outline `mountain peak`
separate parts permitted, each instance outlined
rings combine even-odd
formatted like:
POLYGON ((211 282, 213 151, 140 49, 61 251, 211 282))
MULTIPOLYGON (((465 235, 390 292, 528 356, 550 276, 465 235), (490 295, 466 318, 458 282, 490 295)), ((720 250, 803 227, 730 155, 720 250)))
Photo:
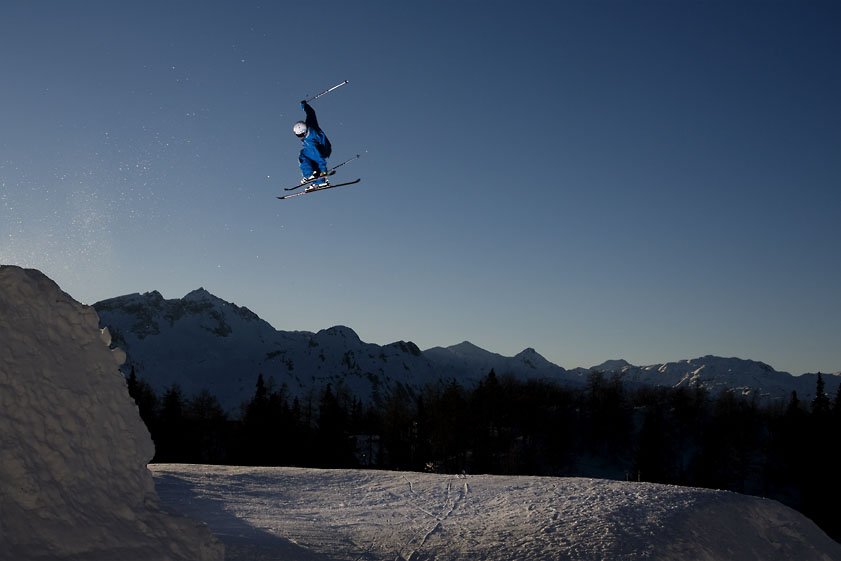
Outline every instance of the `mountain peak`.
POLYGON ((153 290, 153 291, 142 293, 131 293, 114 297, 100 301, 97 305, 107 306, 122 305, 128 305, 149 304, 153 305, 158 304, 164 301, 164 299, 160 292, 153 290))
POLYGON ((144 293, 141 297, 154 301, 159 302, 165 300, 161 293, 156 290, 152 290, 152 291, 144 293))
POLYGON ((632 367, 632 365, 628 362, 623 359, 612 359, 604 362, 598 365, 591 367, 590 370, 602 372, 617 372, 621 371, 625 368, 632 367))
POLYGON ((528 347, 513 357, 514 358, 531 361, 547 362, 545 358, 541 355, 532 347, 528 347))
POLYGON ((469 349, 478 349, 479 347, 470 342, 466 340, 465 340, 460 343, 453 345, 447 348, 454 349, 462 349, 460 348, 469 349))
POLYGON ((333 339, 340 339, 352 344, 357 345, 362 343, 362 341, 354 330, 346 326, 338 325, 326 329, 320 330, 316 335, 317 338, 322 339, 326 338, 333 339))
POLYGON ((540 367, 551 364, 543 356, 538 353, 534 348, 528 347, 516 355, 514 358, 523 362, 527 366, 533 369, 537 369, 540 367))
POLYGON ((185 295, 183 299, 185 301, 204 301, 213 299, 217 299, 215 296, 202 287, 194 290, 185 295))
POLYGON ((470 356, 478 354, 487 354, 490 352, 475 345, 468 341, 463 341, 463 342, 446 348, 448 350, 457 355, 464 356, 470 356))

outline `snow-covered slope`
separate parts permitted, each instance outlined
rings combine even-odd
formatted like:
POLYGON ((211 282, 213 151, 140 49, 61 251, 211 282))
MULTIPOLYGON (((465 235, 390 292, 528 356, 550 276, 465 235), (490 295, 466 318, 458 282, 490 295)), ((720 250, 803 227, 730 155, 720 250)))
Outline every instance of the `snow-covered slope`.
POLYGON ((158 292, 136 294, 105 300, 94 305, 100 316, 102 325, 109 327, 116 343, 128 353, 127 367, 131 366, 158 391, 177 382, 188 396, 205 388, 215 394, 228 410, 237 410, 241 403, 252 398, 258 374, 274 381, 275 387, 285 385, 291 395, 306 396, 311 391, 318 391, 329 383, 344 386, 363 400, 386 393, 397 384, 417 386, 430 379, 434 371, 430 363, 413 343, 399 342, 383 346, 364 343, 351 328, 337 326, 314 333, 278 331, 246 308, 221 300, 200 288, 181 299, 164 300, 158 292))
POLYGON ((564 369, 548 361, 532 348, 528 348, 513 357, 505 357, 496 353, 491 353, 466 341, 457 345, 446 347, 435 347, 424 351, 424 355, 435 365, 436 369, 447 377, 473 382, 477 382, 492 370, 498 375, 509 375, 522 379, 543 379, 559 381, 576 381, 567 377, 564 369))
POLYGON ((108 333, 99 331, 97 312, 76 302, 41 272, 0 265, 0 497, 0 561, 42 560, 213 561, 223 559, 223 548, 206 529, 189 520, 163 513, 159 508, 152 477, 145 465, 154 455, 153 443, 127 392, 126 382, 117 368, 124 358, 122 352, 110 350, 108 333))
POLYGON ((228 561, 264 561, 282 559, 301 559, 311 561, 385 561, 419 559, 509 561, 639 561, 771 561, 829 561, 841 559, 841 546, 833 541, 808 519, 775 501, 725 492, 652 484, 555 477, 459 476, 402 472, 168 465, 152 465, 161 500, 179 512, 205 520, 226 544, 228 561))
MULTIPOLYGON (((363 400, 386 395, 397 385, 416 389, 430 382, 454 379, 468 386, 476 383, 493 370, 500 376, 512 376, 521 380, 540 379, 581 386, 593 371, 619 375, 626 383, 665 386, 702 386, 715 393, 728 388, 745 395, 754 392, 763 400, 787 401, 794 390, 803 401, 814 396, 816 375, 791 376, 760 362, 711 356, 650 366, 634 366, 623 360, 611 360, 592 368, 565 369, 547 360, 530 347, 510 358, 480 348, 468 342, 421 351, 413 343, 402 341, 383 346, 363 342, 349 327, 337 326, 314 333, 301 331, 287 332, 276 330, 251 311, 220 299, 200 288, 181 299, 165 300, 158 292, 122 296, 94 304, 103 325, 109 327, 117 344, 129 354, 126 369, 131 366, 159 392, 177 382, 188 396, 206 388, 216 395, 227 409, 236 411, 241 403, 252 397, 258 374, 274 381, 276 387, 285 384, 292 395, 305 396, 329 384, 342 385, 363 400)), ((825 375, 827 393, 835 394, 841 376, 825 375)))
MULTIPOLYGON (((745 396, 756 395, 760 400, 767 401, 772 400, 785 401, 789 399, 792 391, 796 391, 800 400, 810 401, 815 395, 817 374, 806 374, 799 376, 777 371, 765 363, 737 358, 725 358, 707 355, 699 358, 641 367, 631 365, 624 361, 611 361, 593 368, 609 375, 618 374, 623 381, 630 384, 656 385, 674 387, 689 387, 702 386, 714 394, 727 389, 745 396)), ((825 391, 830 395, 834 395, 841 381, 841 375, 824 375, 825 391)))

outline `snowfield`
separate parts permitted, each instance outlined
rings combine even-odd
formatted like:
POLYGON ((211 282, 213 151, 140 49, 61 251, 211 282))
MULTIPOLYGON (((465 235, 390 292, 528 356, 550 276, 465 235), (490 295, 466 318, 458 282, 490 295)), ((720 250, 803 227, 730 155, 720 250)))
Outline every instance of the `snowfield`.
POLYGON ((162 504, 173 511, 204 522, 225 545, 227 561, 450 560, 594 560, 743 560, 841 560, 841 548, 808 519, 778 502, 726 492, 664 485, 575 478, 473 475, 463 476, 406 472, 156 464, 150 466, 162 504))

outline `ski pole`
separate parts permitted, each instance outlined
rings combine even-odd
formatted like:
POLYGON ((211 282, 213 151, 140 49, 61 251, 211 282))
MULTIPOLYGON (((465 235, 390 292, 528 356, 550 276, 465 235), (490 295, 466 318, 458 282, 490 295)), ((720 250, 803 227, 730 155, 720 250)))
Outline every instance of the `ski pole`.
POLYGON ((348 83, 350 80, 344 80, 344 81, 318 94, 305 100, 306 102, 310 102, 315 100, 320 97, 348 83))
POLYGON ((334 170, 356 159, 360 158, 359 154, 356 155, 332 167, 331 170, 334 170))

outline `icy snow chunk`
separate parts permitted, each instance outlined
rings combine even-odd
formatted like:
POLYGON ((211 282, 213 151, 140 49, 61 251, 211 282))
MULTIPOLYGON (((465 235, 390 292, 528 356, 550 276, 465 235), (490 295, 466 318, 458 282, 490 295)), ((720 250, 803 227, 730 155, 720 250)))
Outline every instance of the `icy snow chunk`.
POLYGON ((0 561, 24 560, 117 559, 124 561, 167 560, 216 561, 224 558, 223 547, 197 522, 162 513, 147 464, 154 454, 154 446, 127 391, 126 382, 116 367, 126 359, 122 351, 108 349, 109 333, 99 329, 99 318, 93 308, 79 304, 39 271, 0 265, 0 482, 0 561))

